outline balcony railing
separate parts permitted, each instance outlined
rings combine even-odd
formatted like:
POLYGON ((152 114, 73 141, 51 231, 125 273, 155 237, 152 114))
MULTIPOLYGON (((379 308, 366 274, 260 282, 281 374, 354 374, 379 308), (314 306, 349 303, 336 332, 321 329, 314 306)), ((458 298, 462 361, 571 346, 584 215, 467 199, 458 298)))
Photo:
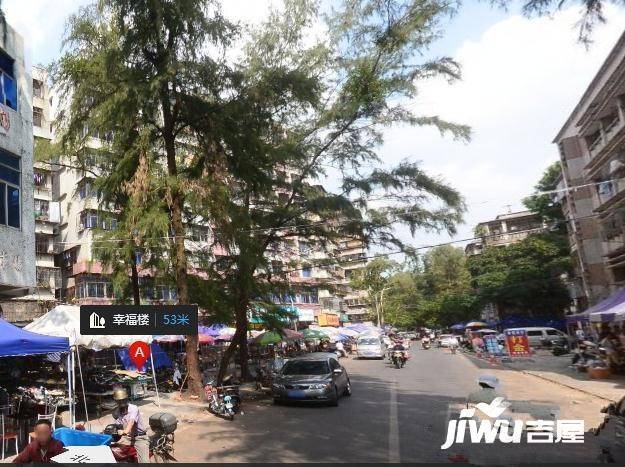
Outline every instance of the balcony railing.
POLYGON ((596 157, 611 141, 614 137, 625 125, 625 123, 620 120, 618 116, 611 121, 606 127, 605 125, 602 136, 600 133, 589 145, 589 150, 591 159, 596 157))

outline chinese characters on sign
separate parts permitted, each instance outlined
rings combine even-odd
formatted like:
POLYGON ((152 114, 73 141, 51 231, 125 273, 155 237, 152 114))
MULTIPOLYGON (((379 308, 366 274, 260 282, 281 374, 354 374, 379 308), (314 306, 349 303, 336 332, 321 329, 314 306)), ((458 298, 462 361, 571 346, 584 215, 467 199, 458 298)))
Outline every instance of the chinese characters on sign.
POLYGON ((531 355, 531 351, 527 334, 525 330, 505 330, 506 342, 509 354, 512 357, 525 357, 531 355))
POLYGON ((81 309, 81 334, 88 335, 168 335, 176 334, 192 335, 197 334, 198 316, 198 308, 194 305, 152 306, 113 305, 107 306, 83 305, 81 309))
POLYGON ((485 335, 483 339, 486 350, 490 355, 496 356, 501 354, 499 347, 499 343, 498 343, 496 335, 485 335))

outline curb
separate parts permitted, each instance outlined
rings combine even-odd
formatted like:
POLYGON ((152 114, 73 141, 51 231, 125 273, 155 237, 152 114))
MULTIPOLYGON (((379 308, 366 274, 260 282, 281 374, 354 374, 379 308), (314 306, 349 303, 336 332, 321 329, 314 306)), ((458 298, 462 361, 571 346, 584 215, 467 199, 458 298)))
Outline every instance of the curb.
MULTIPOLYGON (((574 390, 593 397, 609 402, 617 402, 617 401, 594 393, 581 388, 575 387, 547 377, 534 373, 530 370, 522 370, 514 368, 508 366, 503 363, 499 362, 500 363, 491 363, 492 366, 497 366, 540 379, 544 381, 564 387, 569 389, 574 390)), ((480 359, 474 355, 473 355, 464 352, 460 353, 468 359, 475 359, 482 362, 489 363, 488 360, 480 359)))

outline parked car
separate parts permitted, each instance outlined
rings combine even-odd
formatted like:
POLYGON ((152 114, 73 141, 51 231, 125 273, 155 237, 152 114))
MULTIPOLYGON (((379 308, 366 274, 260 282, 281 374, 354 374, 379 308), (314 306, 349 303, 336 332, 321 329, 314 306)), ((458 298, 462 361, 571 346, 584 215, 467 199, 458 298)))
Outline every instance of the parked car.
POLYGON ((361 336, 357 342, 357 351, 356 349, 357 358, 374 358, 383 359, 385 355, 385 347, 379 337, 373 336, 361 336))
POLYGON ((305 355, 287 361, 274 379, 272 386, 272 394, 275 403, 290 401, 325 403, 334 406, 338 406, 340 396, 351 396, 351 383, 346 370, 340 365, 335 354, 320 352, 305 355))
POLYGON ((568 335, 565 333, 554 328, 546 327, 526 327, 522 328, 511 328, 506 330, 525 330, 527 334, 529 343, 531 347, 539 347, 544 346, 548 343, 557 342, 561 342, 565 339, 568 343, 568 335))

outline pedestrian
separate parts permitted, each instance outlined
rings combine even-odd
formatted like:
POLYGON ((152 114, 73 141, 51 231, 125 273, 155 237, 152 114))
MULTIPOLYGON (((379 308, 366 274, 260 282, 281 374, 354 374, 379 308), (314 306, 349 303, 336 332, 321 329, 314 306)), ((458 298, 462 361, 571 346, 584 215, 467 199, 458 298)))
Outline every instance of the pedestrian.
POLYGON ((52 463, 51 459, 65 451, 64 445, 60 440, 56 440, 52 435, 52 425, 50 421, 46 419, 36 421, 34 432, 35 438, 13 459, 12 463, 52 463))
POLYGON ((176 362, 173 375, 173 381, 175 385, 179 390, 182 382, 182 376, 178 365, 176 362))

